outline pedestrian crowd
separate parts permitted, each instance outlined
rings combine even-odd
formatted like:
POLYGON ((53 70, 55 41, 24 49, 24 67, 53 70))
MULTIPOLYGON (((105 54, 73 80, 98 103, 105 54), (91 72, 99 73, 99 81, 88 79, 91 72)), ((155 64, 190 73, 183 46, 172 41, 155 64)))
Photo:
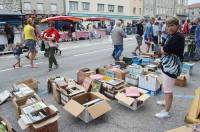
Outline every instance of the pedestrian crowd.
MULTIPOLYGON (((196 51, 193 60, 198 61, 200 60, 200 18, 196 19, 190 23, 190 19, 185 21, 181 24, 180 20, 175 17, 169 17, 164 21, 160 22, 155 18, 153 17, 148 20, 142 18, 137 22, 136 27, 137 28, 135 37, 137 42, 137 46, 132 53, 135 57, 142 54, 141 47, 143 39, 146 48, 144 52, 150 52, 151 49, 154 53, 159 52, 159 54, 162 54, 160 65, 161 69, 163 85, 162 87, 164 94, 164 100, 158 101, 157 102, 158 105, 164 106, 164 109, 159 112, 155 116, 159 118, 163 118, 170 117, 170 111, 173 100, 173 89, 176 78, 181 74, 182 64, 184 57, 185 40, 188 36, 193 35, 195 36, 194 39, 196 47, 196 51)), ((122 21, 118 21, 115 26, 111 33, 112 41, 114 48, 112 55, 115 61, 120 61, 120 57, 123 51, 123 39, 127 37, 127 36, 122 27, 121 28, 122 21)))

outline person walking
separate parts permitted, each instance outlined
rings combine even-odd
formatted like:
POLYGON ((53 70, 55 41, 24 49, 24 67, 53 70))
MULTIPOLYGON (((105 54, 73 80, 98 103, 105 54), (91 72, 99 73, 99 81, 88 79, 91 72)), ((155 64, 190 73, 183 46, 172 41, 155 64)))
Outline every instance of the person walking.
POLYGON ((153 25, 152 27, 153 23, 154 25, 155 19, 153 16, 148 23, 146 25, 144 35, 145 43, 147 46, 146 52, 149 52, 150 49, 153 36, 153 25))
POLYGON ((14 29, 10 24, 6 23, 4 31, 6 34, 6 36, 8 41, 8 45, 7 48, 8 46, 8 51, 13 50, 14 38, 14 29))
POLYGON ((55 52, 58 47, 57 43, 59 42, 60 36, 59 32, 58 32, 56 28, 55 30, 55 21, 54 23, 53 21, 49 23, 49 27, 44 33, 44 38, 48 41, 49 47, 49 71, 52 71, 52 65, 54 64, 56 69, 58 68, 58 64, 56 59, 55 56, 55 52))
POLYGON ((137 42, 137 46, 132 53, 133 55, 137 56, 136 51, 137 53, 137 49, 139 52, 139 56, 141 53, 141 48, 140 48, 142 44, 143 36, 142 38, 144 31, 144 29, 143 24, 144 20, 145 19, 141 18, 136 25, 136 36, 135 37, 137 42))
POLYGON ((34 30, 35 30, 33 26, 33 23, 31 18, 30 17, 27 21, 27 25, 24 27, 24 31, 23 34, 25 42, 25 46, 28 47, 29 51, 28 50, 29 54, 28 53, 30 61, 31 68, 36 68, 38 67, 34 64, 34 60, 37 54, 36 43, 36 35, 34 30))
POLYGON ((157 22, 156 21, 153 25, 153 42, 154 44, 152 46, 152 51, 158 52, 159 50, 158 40, 159 30, 159 23, 157 22))
POLYGON ((164 93, 164 101, 157 101, 157 104, 163 106, 165 106, 164 110, 163 110, 155 115, 158 118, 166 118, 170 117, 169 111, 170 111, 173 99, 173 94, 172 89, 174 86, 175 80, 181 73, 182 64, 184 49, 185 40, 183 34, 182 34, 178 31, 179 29, 179 21, 178 19, 174 17, 171 17, 166 20, 167 28, 167 30, 169 35, 167 39, 165 44, 161 50, 162 50, 163 55, 161 59, 161 63, 160 63, 162 74, 162 80, 163 84, 162 85, 162 89, 164 93))
POLYGON ((119 61, 120 59, 120 57, 123 51, 123 38, 126 38, 127 36, 122 27, 121 26, 121 22, 119 21, 116 22, 116 27, 112 30, 111 39, 112 37, 112 42, 114 46, 113 57, 115 60, 115 61, 119 61))
POLYGON ((164 21, 162 26, 161 33, 161 44, 164 45, 166 40, 167 36, 166 23, 164 21))
POLYGON ((17 43, 14 49, 13 50, 14 55, 17 61, 13 66, 14 69, 18 64, 18 67, 22 67, 21 64, 21 60, 20 56, 23 52, 22 53, 22 48, 21 44, 17 43))
POLYGON ((194 61, 199 61, 200 59, 200 17, 195 19, 195 23, 197 24, 195 31, 195 38, 196 50, 196 54, 193 60, 194 61))

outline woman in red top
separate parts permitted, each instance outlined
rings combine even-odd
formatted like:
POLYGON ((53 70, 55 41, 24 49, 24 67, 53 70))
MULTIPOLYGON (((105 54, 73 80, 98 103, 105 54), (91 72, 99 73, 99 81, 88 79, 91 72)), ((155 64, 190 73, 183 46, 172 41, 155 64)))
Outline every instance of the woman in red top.
POLYGON ((57 43, 59 42, 60 36, 59 32, 55 29, 55 21, 54 23, 53 21, 49 23, 49 28, 45 31, 44 32, 44 40, 45 38, 48 42, 49 46, 49 71, 52 71, 52 65, 54 64, 56 69, 58 68, 58 64, 56 59, 55 56, 55 52, 58 47, 57 43))

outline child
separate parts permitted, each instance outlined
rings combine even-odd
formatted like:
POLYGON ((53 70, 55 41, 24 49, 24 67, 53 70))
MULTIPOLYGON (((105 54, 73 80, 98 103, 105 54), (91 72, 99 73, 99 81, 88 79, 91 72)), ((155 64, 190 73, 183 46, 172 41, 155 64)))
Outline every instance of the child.
POLYGON ((184 36, 180 33, 178 32, 179 28, 179 21, 177 18, 173 17, 172 18, 168 18, 166 22, 168 35, 169 34, 161 52, 163 53, 163 57, 161 59, 161 64, 162 76, 163 82, 162 87, 164 94, 164 101, 157 101, 157 104, 160 105, 165 106, 165 109, 155 115, 158 118, 165 118, 170 117, 170 116, 169 112, 172 104, 173 98, 173 89, 176 77, 180 75, 181 71, 183 57, 184 49, 184 42, 185 44, 184 36))
POLYGON ((14 69, 18 64, 18 67, 21 67, 20 60, 20 56, 23 52, 22 53, 22 48, 21 44, 17 43, 13 51, 15 57, 17 61, 13 66, 14 69))

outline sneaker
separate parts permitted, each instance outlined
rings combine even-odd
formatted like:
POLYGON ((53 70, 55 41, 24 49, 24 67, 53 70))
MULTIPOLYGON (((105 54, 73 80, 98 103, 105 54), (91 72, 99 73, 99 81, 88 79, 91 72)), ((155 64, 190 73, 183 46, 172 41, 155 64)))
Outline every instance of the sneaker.
POLYGON ((169 112, 167 112, 164 110, 162 110, 162 111, 156 114, 155 113, 155 117, 162 119, 165 118, 169 118, 170 117, 169 112))
POLYGON ((133 56, 137 56, 138 55, 134 52, 132 52, 133 56))
POLYGON ((166 104, 164 100, 160 100, 156 102, 156 104, 161 106, 165 106, 165 104, 166 104))
POLYGON ((52 68, 49 68, 49 72, 52 71, 52 68))
POLYGON ((59 65, 55 65, 55 69, 58 69, 59 67, 59 65))

